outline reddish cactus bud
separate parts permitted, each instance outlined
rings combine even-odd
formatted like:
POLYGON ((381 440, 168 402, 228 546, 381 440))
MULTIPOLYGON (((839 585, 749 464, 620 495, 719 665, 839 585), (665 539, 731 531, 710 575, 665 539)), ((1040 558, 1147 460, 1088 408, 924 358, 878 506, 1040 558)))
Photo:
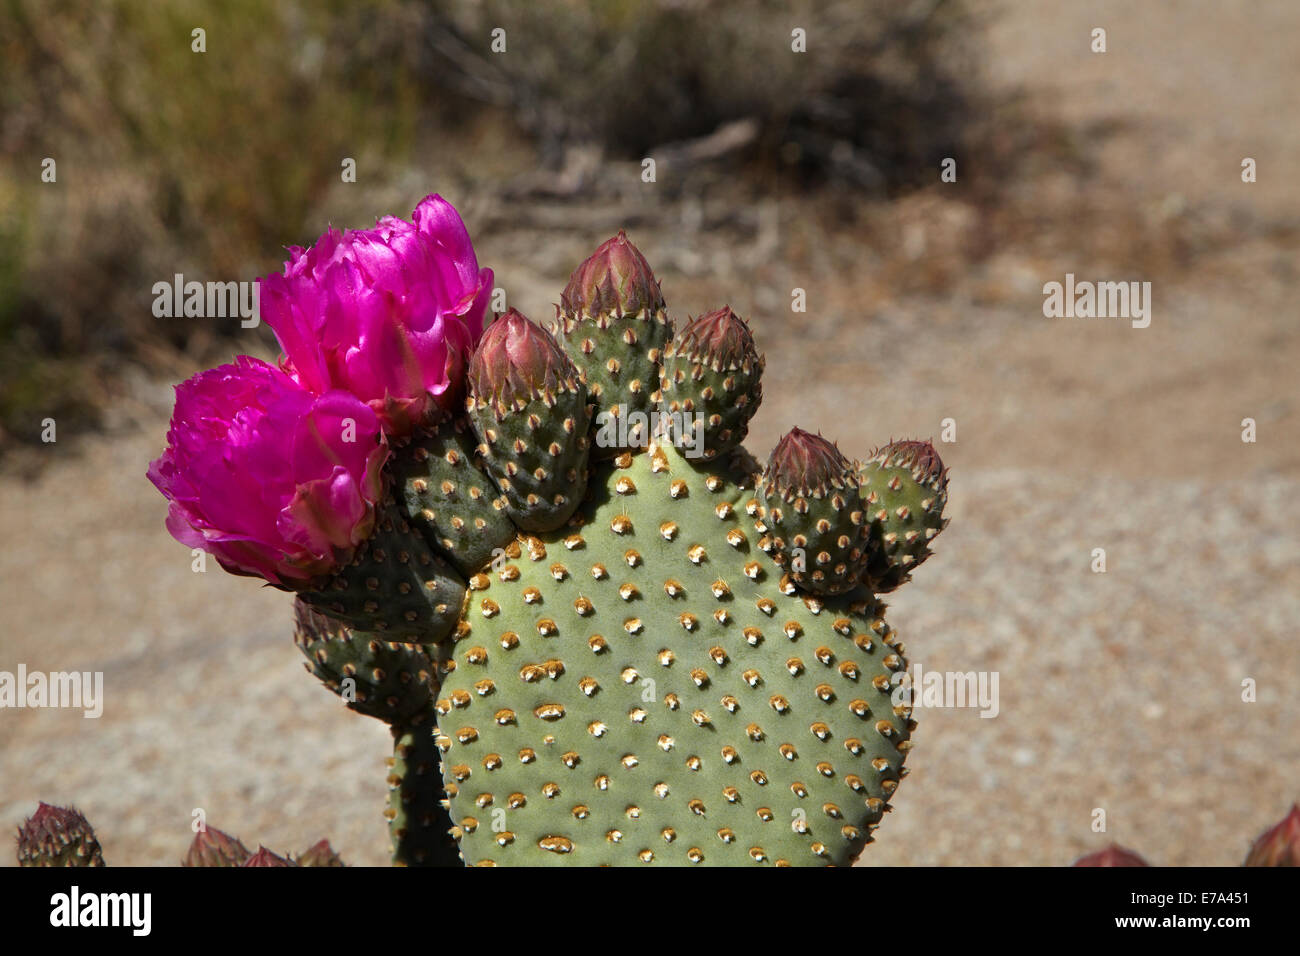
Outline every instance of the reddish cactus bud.
POLYGON ((251 853, 238 839, 212 827, 206 826, 196 834, 182 863, 185 867, 235 867, 243 865, 250 857, 251 853))
POLYGON ((906 468, 910 470, 915 480, 937 491, 946 490, 948 470, 930 441, 904 440, 894 442, 873 451, 868 459, 884 468, 906 468))
POLYGON ((1073 867, 1141 867, 1150 866, 1142 857, 1135 852, 1113 843, 1107 848, 1081 857, 1074 862, 1073 867))
POLYGON ((758 363, 759 355, 748 325, 727 306, 695 318, 679 333, 672 347, 674 353, 708 365, 716 371, 737 367, 746 362, 758 363))
POLYGON ((1243 865, 1248 866, 1283 867, 1300 867, 1300 804, 1293 804, 1291 810, 1283 820, 1260 836, 1254 843, 1243 865))
POLYGON ((854 588, 865 569, 869 526, 862 509, 855 468, 833 443, 796 427, 778 443, 759 482, 760 508, 756 527, 763 533, 758 543, 787 573, 789 580, 807 592, 824 595, 841 594, 854 588))
POLYGON ((756 347, 748 325, 727 306, 698 317, 681 330, 665 350, 661 378, 664 409, 669 413, 667 432, 672 443, 706 460, 737 447, 747 434, 749 422, 762 400, 761 374, 765 362, 756 347))
POLYGON ((621 229, 618 235, 606 241, 573 272, 561 296, 562 309, 568 314, 613 315, 617 316, 659 312, 665 306, 660 286, 644 256, 627 238, 621 229))
POLYGON ((20 827, 17 836, 19 865, 26 867, 103 867, 104 863, 100 846, 92 828, 83 815, 74 808, 55 807, 41 802, 35 814, 20 827))
POLYGON ((492 323, 486 331, 470 363, 469 378, 473 398, 478 401, 488 400, 502 414, 547 391, 554 392, 564 384, 578 379, 576 368, 549 332, 512 309, 492 323))
POLYGON ((275 854, 259 844, 259 850, 241 865, 246 868, 263 867, 283 867, 296 865, 288 860, 275 854))
POLYGON ((297 855, 293 860, 301 867, 342 867, 346 866, 340 855, 333 849, 327 839, 322 839, 302 853, 297 855))
POLYGON ((849 480, 852 470, 851 464, 834 444, 819 435, 815 435, 796 427, 783 437, 773 451, 763 476, 763 487, 787 500, 796 496, 811 495, 822 497, 832 489, 843 489, 857 483, 849 480))

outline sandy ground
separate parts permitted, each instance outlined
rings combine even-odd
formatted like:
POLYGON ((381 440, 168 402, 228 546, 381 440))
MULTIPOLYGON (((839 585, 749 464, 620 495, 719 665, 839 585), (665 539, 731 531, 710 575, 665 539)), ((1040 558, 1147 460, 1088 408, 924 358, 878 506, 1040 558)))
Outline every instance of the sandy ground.
MULTIPOLYGON (((873 268, 816 271, 793 249, 798 211, 782 204, 778 264, 731 277, 724 290, 705 270, 682 268, 681 242, 667 228, 636 235, 679 315, 713 307, 722 291, 751 321, 768 358, 765 398, 748 445, 762 456, 791 424, 822 428, 853 455, 902 434, 940 438, 944 418, 956 421, 956 441, 938 446, 953 472, 950 525, 931 560, 892 601, 891 620, 925 670, 998 672, 1000 713, 988 720, 973 709, 921 710, 909 777, 862 864, 1062 864, 1116 839, 1158 863, 1229 865, 1300 796, 1300 668, 1294 633, 1300 614, 1300 428, 1294 248, 1266 226, 1300 218, 1300 129, 1290 122, 1297 77, 1293 55, 1300 8, 1287 3, 1150 3, 1140 5, 1037 3, 992 6, 990 67, 996 84, 1030 90, 1036 103, 1077 130, 1119 129, 1094 145, 1099 162, 1137 204, 1193 210, 1242 226, 1239 239, 1196 257, 1192 267, 1153 275, 1153 323, 1043 318, 1041 284, 1064 277, 1148 278, 1104 272, 1086 257, 1016 245, 1002 251, 941 297, 885 296, 873 268), (792 285, 808 287, 814 323, 784 311, 792 285), (1088 52, 1091 27, 1106 27, 1110 53, 1088 52), (1241 157, 1259 160, 1260 182, 1240 183, 1241 157), (1241 442, 1241 420, 1257 420, 1258 442, 1241 442), (1093 548, 1106 549, 1106 573, 1091 571, 1093 548), (1096 809, 1105 810, 1107 833, 1093 832, 1096 809)), ((103 670, 107 704, 98 721, 62 710, 0 710, 0 824, 15 826, 42 800, 78 804, 96 826, 110 864, 172 864, 185 852, 193 810, 248 842, 294 852, 327 835, 351 863, 384 864, 385 726, 349 713, 305 674, 289 636, 290 598, 214 570, 200 575, 162 526, 165 505, 143 476, 165 433, 167 387, 141 383, 122 425, 59 456, 35 484, 7 477, 0 486, 0 670, 103 670)), ((489 235, 479 249, 525 312, 545 316, 571 261, 513 263, 509 236, 489 235)), ((908 241, 943 249, 944 217, 920 217, 908 241)), ((702 234, 691 241, 705 257, 727 240, 702 234)))

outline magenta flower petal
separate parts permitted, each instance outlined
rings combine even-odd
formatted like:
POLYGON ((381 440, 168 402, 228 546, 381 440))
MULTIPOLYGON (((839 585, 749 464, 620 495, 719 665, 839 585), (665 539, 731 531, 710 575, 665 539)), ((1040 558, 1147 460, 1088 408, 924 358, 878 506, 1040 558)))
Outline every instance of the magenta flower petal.
POLYGON ((334 388, 350 392, 373 409, 388 433, 402 437, 418 426, 429 424, 454 408, 461 394, 465 365, 479 337, 492 288, 493 271, 479 267, 467 228, 454 208, 438 195, 421 200, 410 220, 382 217, 372 229, 339 232, 330 228, 309 250, 293 248, 282 272, 262 279, 260 310, 284 349, 283 369, 305 388, 320 395, 334 388))
POLYGON ((179 386, 166 449, 148 468, 148 477, 170 501, 166 528, 180 543, 210 552, 230 572, 260 576, 280 587, 304 584, 347 563, 373 529, 375 509, 382 492, 382 469, 389 453, 375 411, 355 397, 339 390, 314 395, 280 369, 243 355, 235 363, 203 372, 179 386))

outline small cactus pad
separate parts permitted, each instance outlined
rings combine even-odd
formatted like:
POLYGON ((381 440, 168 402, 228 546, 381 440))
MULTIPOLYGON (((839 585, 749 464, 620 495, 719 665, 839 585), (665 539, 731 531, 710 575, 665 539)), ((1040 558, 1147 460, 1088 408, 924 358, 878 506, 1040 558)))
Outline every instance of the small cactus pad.
POLYGON ((196 833, 182 865, 186 867, 241 867, 252 855, 240 840, 218 829, 206 825, 196 833))
POLYGON ((844 864, 858 855, 899 782, 911 724, 908 707, 892 702, 893 678, 906 668, 902 645, 879 615, 881 608, 865 589, 827 599, 799 592, 755 547, 758 502, 747 469, 693 463, 672 447, 652 447, 648 454, 624 455, 593 473, 594 494, 565 529, 528 539, 519 560, 473 576, 465 629, 438 650, 448 670, 437 705, 451 815, 466 862, 516 865, 633 863, 733 865, 844 864))
POLYGON ((589 393, 595 406, 596 424, 606 427, 603 434, 616 437, 613 441, 597 441, 594 455, 605 458, 627 448, 643 448, 650 438, 648 421, 636 421, 656 408, 659 394, 659 364, 673 333, 658 282, 642 254, 622 232, 604 243, 574 271, 562 295, 556 323, 556 335, 577 366, 584 370, 589 393))
POLYGON ((578 506, 586 489, 590 414, 586 389, 575 366, 546 331, 513 310, 489 326, 469 366, 470 396, 466 404, 481 441, 478 449, 487 470, 507 500, 509 516, 519 528, 531 531, 551 530, 562 524, 578 506))
POLYGON ((490 560, 493 552, 514 538, 517 531, 507 515, 507 503, 491 480, 475 463, 475 447, 478 441, 465 418, 460 416, 444 421, 434 433, 419 438, 395 452, 390 468, 398 494, 412 525, 423 533, 431 546, 441 551, 465 577, 490 560))
POLYGON ((302 592, 299 599, 352 628, 381 635, 392 641, 432 642, 447 636, 456 626, 465 592, 464 579, 439 553, 434 551, 390 500, 378 516, 375 531, 354 560, 316 590, 302 592))
POLYGON ((667 422, 667 434, 678 448, 694 450, 695 422, 700 421, 699 458, 709 460, 738 446, 746 436, 750 420, 761 402, 761 376, 765 361, 758 352, 747 324, 728 307, 698 317, 680 330, 664 354, 661 382, 663 409, 667 422))
POLYGON ((17 835, 17 854, 19 865, 25 867, 100 867, 105 866, 100 846, 93 829, 82 814, 74 808, 56 807, 42 802, 34 815, 19 827, 17 835))
POLYGON ((863 511, 853 467, 831 442, 796 427, 777 444, 760 483, 760 529, 765 532, 759 543, 800 587, 817 594, 839 594, 856 587, 865 567, 869 529, 863 511))
POLYGON ((942 515, 947 502, 947 471, 930 441, 898 441, 873 451, 868 462, 859 469, 860 490, 871 526, 867 571, 868 585, 877 593, 889 593, 910 579, 910 575, 931 553, 929 545, 948 523, 942 515))
POLYGON ((348 708, 392 724, 403 723, 428 710, 434 690, 434 667, 423 647, 417 644, 394 643, 366 632, 354 632, 299 600, 295 602, 296 627, 294 640, 307 659, 307 669, 347 702, 348 708))

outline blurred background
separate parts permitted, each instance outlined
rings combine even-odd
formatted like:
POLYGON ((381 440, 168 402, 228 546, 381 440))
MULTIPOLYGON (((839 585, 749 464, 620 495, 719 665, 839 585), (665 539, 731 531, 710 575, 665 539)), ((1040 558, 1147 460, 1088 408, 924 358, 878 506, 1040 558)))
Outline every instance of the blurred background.
POLYGON ((437 191, 457 206, 511 306, 548 318, 571 268, 619 227, 646 253, 677 322, 727 303, 749 319, 767 359, 765 401, 746 444, 762 458, 792 424, 821 429, 853 456, 895 437, 936 438, 952 418, 956 440, 937 444, 952 473, 951 524, 932 559, 892 601, 891 619, 924 669, 1000 672, 1000 714, 922 709, 908 779, 861 864, 1064 864, 1115 839, 1161 864, 1232 864, 1300 795, 1300 406, 1296 252, 1300 244, 1300 126, 1294 114, 1300 8, 1289 2, 1010 3, 1005 0, 619 0, 538 4, 524 0, 232 0, 228 3, 0 0, 0 669, 104 671, 104 717, 54 710, 0 710, 0 825, 16 826, 43 801, 79 805, 97 829, 109 864, 176 864, 189 844, 192 809, 251 845, 296 852, 325 835, 350 863, 385 864, 385 726, 349 713, 300 669, 287 595, 219 573, 199 575, 163 527, 165 504, 143 475, 163 445, 174 383, 242 351, 273 358, 273 336, 230 319, 155 318, 154 282, 251 280, 281 267, 285 245, 308 245, 329 226, 362 228, 437 191), (1043 317, 1043 283, 1077 279, 1151 282, 1152 324, 1043 317), (1107 549, 1107 573, 1092 573, 1093 548, 1107 549), (1242 443, 1242 419, 1255 419, 1258 441, 1242 443), (805 289, 807 312, 791 311, 792 289, 805 289), (41 441, 44 419, 57 421, 57 442, 41 441), (1244 158, 1256 160, 1257 182, 1242 182, 1244 158), (956 159, 956 182, 940 181, 946 158, 956 159), (792 51, 792 30, 806 31, 806 53, 792 51), (1093 832, 1094 809, 1106 810, 1107 833, 1093 832))

